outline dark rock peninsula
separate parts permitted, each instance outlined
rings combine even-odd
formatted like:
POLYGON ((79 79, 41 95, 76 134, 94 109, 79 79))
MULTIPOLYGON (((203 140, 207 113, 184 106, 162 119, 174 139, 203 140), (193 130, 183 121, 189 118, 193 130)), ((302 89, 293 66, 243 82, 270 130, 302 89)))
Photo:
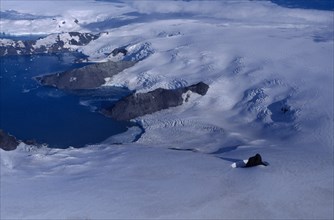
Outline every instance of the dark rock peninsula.
POLYGON ((113 106, 109 108, 102 110, 102 113, 113 118, 117 120, 128 120, 133 119, 137 117, 156 112, 167 108, 179 106, 188 101, 190 94, 186 92, 190 91, 204 96, 207 92, 210 87, 206 84, 200 81, 200 83, 186 87, 170 90, 159 88, 153 91, 146 93, 138 93, 132 94, 124 98, 119 101, 113 106))
POLYGON ((0 56, 23 55, 27 55, 47 53, 55 53, 75 51, 77 46, 82 46, 86 45, 92 41, 98 39, 100 36, 100 34, 96 34, 73 32, 67 32, 69 33, 53 34, 37 40, 18 40, 0 39, 0 56))
POLYGON ((98 88, 106 82, 105 78, 111 77, 119 73, 125 69, 133 66, 137 62, 129 61, 121 61, 117 62, 109 61, 110 62, 92 64, 84 67, 64 72, 50 75, 46 75, 35 78, 43 85, 55 87, 61 89, 68 90, 91 89, 98 88))
POLYGON ((6 151, 8 151, 15 150, 19 144, 19 143, 15 137, 10 135, 2 130, 0 130, 0 148, 6 151))

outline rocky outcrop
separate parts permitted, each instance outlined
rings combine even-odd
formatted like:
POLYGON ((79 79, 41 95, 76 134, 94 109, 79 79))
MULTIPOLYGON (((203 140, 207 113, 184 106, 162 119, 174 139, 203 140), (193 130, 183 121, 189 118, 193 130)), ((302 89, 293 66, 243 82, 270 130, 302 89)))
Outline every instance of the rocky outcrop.
POLYGON ((268 164, 263 162, 262 159, 261 155, 260 154, 256 154, 255 156, 249 158, 245 166, 246 167, 251 167, 261 165, 267 166, 268 164))
POLYGON ((121 53, 124 55, 122 56, 126 56, 128 52, 124 47, 120 48, 116 48, 111 52, 112 56, 115 56, 121 53))
POLYGON ((15 150, 19 144, 19 143, 14 136, 12 136, 2 130, 0 130, 0 148, 6 151, 15 150))
POLYGON ((167 108, 174 107, 181 105, 185 102, 187 102, 191 94, 189 91, 199 94, 203 96, 208 92, 209 86, 201 81, 200 83, 186 87, 170 90, 160 88, 150 92, 146 93, 138 93, 132 94, 124 98, 119 101, 113 106, 109 108, 103 110, 102 113, 113 118, 117 120, 128 120, 133 119, 137 117, 156 112, 167 108))
POLYGON ((84 67, 64 72, 50 75, 46 75, 35 78, 43 85, 55 87, 60 89, 69 90, 89 89, 93 89, 99 87, 105 83, 107 78, 111 77, 119 73, 125 69, 132 66, 137 62, 129 61, 121 61, 117 62, 109 61, 110 62, 92 64, 84 67))
POLYGON ((0 56, 23 55, 27 55, 47 53, 54 53, 75 51, 79 47, 77 46, 82 46, 86 45, 92 41, 98 39, 100 35, 98 34, 83 33, 75 32, 68 32, 70 33, 53 34, 37 40, 20 40, 0 39, 0 56))

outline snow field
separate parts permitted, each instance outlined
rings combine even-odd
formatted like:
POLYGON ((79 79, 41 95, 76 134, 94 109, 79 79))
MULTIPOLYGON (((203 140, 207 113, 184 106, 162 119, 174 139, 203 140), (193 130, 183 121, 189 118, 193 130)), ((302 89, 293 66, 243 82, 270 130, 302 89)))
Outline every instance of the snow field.
MULTIPOLYGON (((285 9, 270 3, 253 1, 167 2, 156 4, 151 1, 141 1, 121 3, 87 2, 79 4, 70 1, 58 8, 44 14, 51 16, 69 17, 63 10, 68 11, 75 6, 76 10, 85 19, 86 25, 79 26, 80 30, 99 29, 104 32, 100 38, 79 49, 90 56, 90 60, 98 62, 126 58, 106 55, 116 48, 125 46, 130 51, 129 58, 145 58, 132 67, 113 77, 106 80, 106 85, 116 85, 125 86, 138 92, 147 92, 160 87, 172 89, 203 81, 211 86, 206 96, 193 96, 181 106, 165 110, 136 119, 144 126, 145 132, 136 143, 128 143, 137 131, 129 131, 128 136, 112 137, 101 144, 79 149, 70 148, 66 150, 31 147, 22 145, 14 152, 1 152, 1 218, 52 219, 146 218, 179 219, 229 219, 233 218, 272 219, 333 219, 333 109, 333 13, 313 10, 285 9), (270 165, 244 169, 233 169, 230 164, 245 159, 259 152, 270 165), (123 20, 136 19, 119 27, 113 27, 111 21, 115 18, 123 20), (150 14, 154 19, 140 20, 150 14), (122 141, 123 145, 111 144, 122 141)), ((2 6, 22 12, 35 14, 37 9, 1 0, 2 6)), ((20 23, 6 20, 18 34, 27 32, 20 23)), ((52 33, 59 31, 51 28, 52 33)))

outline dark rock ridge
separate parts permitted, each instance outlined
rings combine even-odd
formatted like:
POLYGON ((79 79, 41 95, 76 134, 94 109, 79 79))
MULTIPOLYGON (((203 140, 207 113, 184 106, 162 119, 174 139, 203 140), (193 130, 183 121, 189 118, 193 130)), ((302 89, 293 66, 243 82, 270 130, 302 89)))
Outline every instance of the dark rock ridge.
POLYGON ((0 39, 0 56, 23 55, 27 55, 47 53, 54 53, 75 51, 77 46, 84 46, 94 40, 98 39, 100 36, 100 34, 83 33, 75 32, 67 32, 69 33, 53 34, 46 37, 35 40, 18 40, 0 39))
POLYGON ((109 61, 108 62, 92 64, 83 67, 60 73, 55 74, 36 77, 36 80, 40 82, 43 85, 55 87, 61 89, 68 90, 91 89, 98 88, 106 82, 106 78, 111 77, 119 73, 125 69, 133 66, 137 62, 129 61, 121 61, 117 62, 109 61))
POLYGON ((110 52, 104 53, 107 57, 114 61, 118 60, 127 61, 141 61, 145 59, 151 55, 155 53, 155 51, 152 47, 151 43, 149 42, 141 42, 143 43, 125 45, 114 49, 110 52))
POLYGON ((15 137, 7 133, 0 129, 0 148, 6 151, 15 150, 19 144, 19 143, 15 137))
POLYGON ((138 93, 132 94, 124 98, 119 101, 113 106, 109 108, 102 110, 102 113, 113 118, 117 120, 128 120, 133 119, 137 117, 156 112, 167 108, 179 106, 188 101, 190 94, 187 94, 188 91, 194 92, 204 96, 207 92, 210 87, 206 84, 200 81, 200 83, 186 87, 170 90, 159 88, 153 91, 146 93, 138 93))
POLYGON ((122 47, 123 48, 116 48, 110 53, 114 56, 115 56, 119 54, 120 53, 122 53, 125 57, 127 55, 128 51, 127 52, 126 48, 122 47))

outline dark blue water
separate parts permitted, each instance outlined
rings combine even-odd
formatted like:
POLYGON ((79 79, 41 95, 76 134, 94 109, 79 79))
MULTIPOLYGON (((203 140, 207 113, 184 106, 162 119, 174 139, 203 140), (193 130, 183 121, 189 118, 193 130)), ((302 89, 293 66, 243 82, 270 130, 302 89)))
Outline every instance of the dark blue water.
MULTIPOLYGON (((334 10, 334 0, 269 0, 274 3, 275 3, 284 7, 295 8, 311 9, 324 10, 334 10)), ((117 3, 126 2, 126 0, 95 0, 98 1, 112 2, 117 3)), ((183 0, 182 1, 188 2, 195 1, 199 1, 197 0, 183 0)))
POLYGON ((34 140, 38 143, 48 143, 50 147, 55 147, 64 148, 70 146, 79 147, 100 142, 113 135, 124 132, 133 124, 125 122, 117 122, 98 113, 93 111, 104 105, 108 105, 128 93, 129 91, 119 88, 81 92, 76 92, 76 94, 68 94, 54 88, 39 86, 32 77, 43 74, 61 71, 83 66, 88 64, 78 64, 74 63, 75 58, 71 55, 65 54, 60 55, 16 56, 0 57, 0 69, 1 73, 0 86, 0 107, 1 111, 0 120, 0 129, 3 129, 22 140, 34 140))
POLYGON ((284 7, 292 8, 311 9, 322 10, 333 11, 334 9, 334 0, 271 0, 271 2, 284 7))
POLYGON ((14 40, 38 40, 39 38, 43 38, 47 36, 48 35, 19 35, 21 36, 12 35, 1 33, 0 34, 0 39, 2 38, 14 40))

